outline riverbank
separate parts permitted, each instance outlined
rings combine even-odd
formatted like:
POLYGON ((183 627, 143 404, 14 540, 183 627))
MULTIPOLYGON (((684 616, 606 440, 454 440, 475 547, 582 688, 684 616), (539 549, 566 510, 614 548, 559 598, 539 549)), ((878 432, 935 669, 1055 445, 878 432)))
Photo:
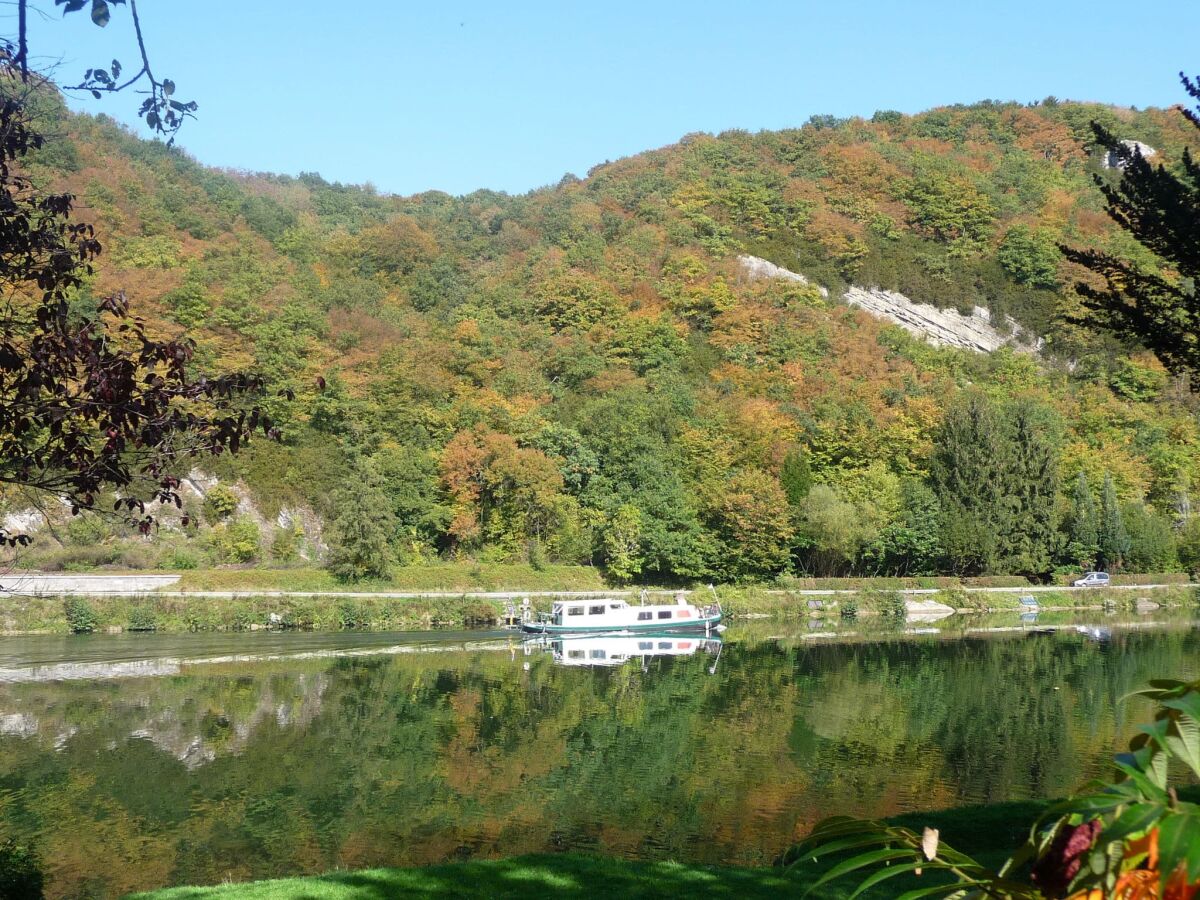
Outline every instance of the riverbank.
MULTIPOLYGON (((512 600, 508 596, 471 592, 438 591, 401 593, 377 591, 285 592, 178 590, 172 588, 132 595, 108 594, 66 596, 9 595, 0 600, 0 634, 151 631, 171 633, 193 631, 317 630, 362 629, 385 631, 482 626, 499 624, 512 600)), ((1189 585, 1038 590, 995 587, 892 590, 871 589, 818 593, 763 586, 722 586, 717 589, 729 619, 764 617, 792 619, 931 617, 955 612, 984 613, 1022 610, 1021 596, 1034 595, 1041 611, 1105 608, 1150 611, 1160 608, 1195 607, 1200 599, 1200 587, 1189 585)), ((526 587, 535 608, 547 608, 553 592, 526 587)), ((583 590, 576 584, 559 591, 583 590)))
MULTIPOLYGON (((640 898, 677 897, 776 897, 800 891, 823 871, 811 865, 775 866, 754 869, 657 861, 633 861, 569 853, 535 855, 492 861, 476 861, 423 868, 400 868, 337 872, 318 876, 209 887, 179 887, 136 895, 130 900, 299 900, 361 900, 380 897, 511 897, 548 896, 570 898, 603 895, 640 898)), ((887 821, 919 830, 927 825, 939 829, 945 841, 989 865, 999 865, 1023 839, 1045 804, 1025 802, 963 808, 897 817, 887 821)), ((898 879, 860 897, 884 899, 912 888, 934 884, 927 878, 898 879)), ((842 900, 853 894, 854 877, 811 896, 832 900, 842 900)))

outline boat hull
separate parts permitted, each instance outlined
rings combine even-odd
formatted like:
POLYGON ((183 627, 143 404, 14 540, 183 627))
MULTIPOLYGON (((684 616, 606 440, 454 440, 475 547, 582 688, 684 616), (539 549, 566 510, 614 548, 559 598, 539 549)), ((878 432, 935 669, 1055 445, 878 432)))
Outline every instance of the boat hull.
POLYGON ((669 624, 659 621, 639 623, 581 626, 563 626, 539 622, 526 622, 521 624, 521 630, 527 634, 568 635, 574 634, 627 633, 692 633, 709 631, 716 627, 724 617, 720 614, 688 621, 669 624))

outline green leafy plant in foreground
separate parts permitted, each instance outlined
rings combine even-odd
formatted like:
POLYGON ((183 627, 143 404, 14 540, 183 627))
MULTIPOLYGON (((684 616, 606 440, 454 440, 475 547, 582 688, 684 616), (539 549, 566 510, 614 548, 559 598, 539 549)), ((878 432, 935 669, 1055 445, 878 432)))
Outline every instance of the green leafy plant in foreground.
POLYGON ((1143 696, 1159 704, 1153 723, 1141 727, 1125 752, 1114 757, 1115 777, 1111 782, 1092 782, 1081 793, 1050 807, 1033 826, 1026 842, 996 871, 940 842, 938 832, 927 827, 922 835, 910 829, 845 817, 825 819, 789 856, 798 862, 835 856, 837 862, 809 887, 809 893, 851 873, 872 870, 851 896, 855 897, 893 878, 929 874, 929 883, 896 895, 903 900, 931 897, 1027 900, 1120 898, 1124 900, 1189 900, 1200 895, 1200 805, 1180 800, 1168 777, 1171 762, 1180 762, 1192 778, 1200 778, 1200 681, 1157 680, 1130 696, 1143 696))

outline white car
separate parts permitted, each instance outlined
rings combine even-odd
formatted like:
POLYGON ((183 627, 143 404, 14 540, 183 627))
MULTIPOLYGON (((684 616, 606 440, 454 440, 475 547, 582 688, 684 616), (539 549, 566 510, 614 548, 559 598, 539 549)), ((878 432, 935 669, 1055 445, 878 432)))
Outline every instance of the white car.
POLYGON ((1087 572, 1083 578, 1075 580, 1072 584, 1073 587, 1105 587, 1110 585, 1110 577, 1107 573, 1101 572, 1087 572))

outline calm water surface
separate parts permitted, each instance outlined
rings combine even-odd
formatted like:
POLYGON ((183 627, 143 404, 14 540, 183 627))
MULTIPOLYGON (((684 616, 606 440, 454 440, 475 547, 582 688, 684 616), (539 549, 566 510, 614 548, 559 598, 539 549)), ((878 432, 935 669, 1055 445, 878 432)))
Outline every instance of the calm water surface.
POLYGON ((1061 795, 1104 770, 1108 758, 1148 714, 1148 707, 1118 699, 1150 678, 1200 672, 1200 632, 1187 622, 1158 628, 1113 626, 1108 640, 1066 629, 1053 633, 967 633, 958 622, 935 633, 851 634, 840 624, 755 623, 731 628, 722 644, 665 638, 569 644, 562 649, 525 647, 509 633, 399 634, 278 634, 0 638, 0 834, 35 843, 47 864, 51 897, 115 897, 134 889, 379 865, 415 863, 581 848, 626 856, 747 864, 767 863, 822 816, 839 813, 875 816, 969 803, 1061 795))

